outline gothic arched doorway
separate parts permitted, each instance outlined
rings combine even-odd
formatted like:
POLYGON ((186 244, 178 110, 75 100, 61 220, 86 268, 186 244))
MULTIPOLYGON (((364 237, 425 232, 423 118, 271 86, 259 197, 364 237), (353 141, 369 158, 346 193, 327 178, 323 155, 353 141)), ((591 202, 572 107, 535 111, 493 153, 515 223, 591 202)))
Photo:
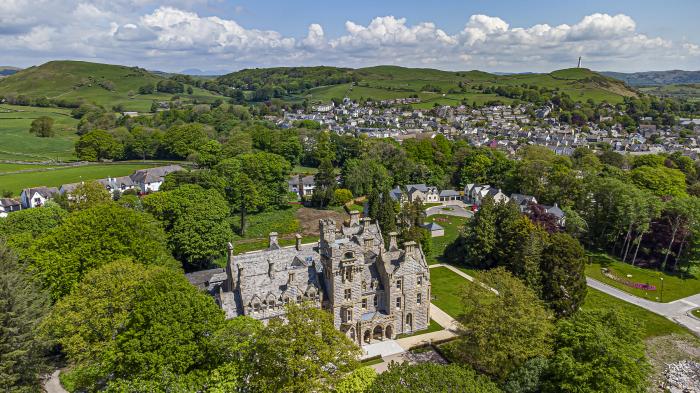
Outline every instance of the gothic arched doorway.
POLYGON ((356 342, 356 332, 354 327, 351 327, 349 331, 348 332, 348 337, 354 342, 356 342))
POLYGON ((372 337, 373 340, 383 340, 383 329, 381 325, 377 325, 373 330, 372 337))
POLYGON ((393 328, 391 325, 387 325, 385 329, 385 336, 387 339, 391 339, 393 335, 393 328))
POLYGON ((369 329, 364 332, 363 341, 368 344, 371 342, 371 333, 369 329))

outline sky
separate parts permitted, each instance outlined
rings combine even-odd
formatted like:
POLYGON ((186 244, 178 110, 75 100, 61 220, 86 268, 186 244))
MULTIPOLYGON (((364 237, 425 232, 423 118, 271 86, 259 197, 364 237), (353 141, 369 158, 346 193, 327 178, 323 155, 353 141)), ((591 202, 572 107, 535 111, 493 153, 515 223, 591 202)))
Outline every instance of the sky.
POLYGON ((386 64, 453 70, 482 70, 492 72, 544 72, 575 66, 580 55, 584 66, 595 70, 628 72, 677 69, 700 70, 700 0, 537 1, 485 0, 415 1, 382 0, 322 1, 298 0, 291 1, 179 0, 168 1, 134 0, 0 0, 0 65, 26 67, 52 60, 72 59, 135 66, 170 72, 193 70, 219 74, 245 68, 282 66, 332 65, 352 68, 386 64))

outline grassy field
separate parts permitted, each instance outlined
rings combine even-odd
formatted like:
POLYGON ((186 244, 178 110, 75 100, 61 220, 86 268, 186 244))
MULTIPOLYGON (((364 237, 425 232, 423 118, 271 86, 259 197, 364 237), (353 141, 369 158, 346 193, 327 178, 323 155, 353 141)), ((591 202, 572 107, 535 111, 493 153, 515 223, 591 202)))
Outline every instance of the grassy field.
POLYGON ((694 101, 700 100, 700 84, 670 84, 672 85, 650 86, 644 86, 639 88, 639 90, 645 93, 662 97, 669 97, 687 99, 694 101))
POLYGON ((401 334, 396 336, 396 339, 398 339, 410 337, 438 331, 444 330, 444 328, 438 324, 438 323, 431 319, 429 325, 427 329, 408 334, 401 334))
POLYGON ((151 163, 131 164, 98 164, 75 167, 63 167, 54 169, 24 173, 0 174, 0 191, 5 190, 13 191, 17 196, 24 188, 40 186, 53 186, 58 187, 63 184, 72 183, 109 177, 115 177, 129 175, 136 170, 154 166, 155 165, 151 163))
MULTIPOLYGON (((149 110, 153 101, 169 101, 174 94, 162 93, 143 95, 138 94, 139 87, 146 85, 152 85, 165 78, 139 68, 77 61, 53 61, 42 65, 26 69, 11 76, 0 80, 0 94, 21 94, 33 97, 45 97, 53 99, 64 99, 72 101, 79 101, 101 105, 107 108, 120 104, 127 110, 144 112, 149 110), (105 88, 111 84, 111 89, 105 88)), ((211 101, 218 96, 208 91, 193 87, 193 94, 179 94, 182 98, 188 100, 197 99, 201 101, 211 101)))
POLYGON ((457 237, 460 229, 463 225, 466 219, 459 217, 443 215, 435 215, 427 218, 427 222, 435 222, 444 228, 445 235, 441 237, 436 237, 432 238, 432 248, 426 257, 428 264, 445 263, 447 262, 443 256, 443 254, 448 245, 454 241, 457 237))
POLYGON ((56 166, 50 165, 24 164, 4 163, 0 163, 0 174, 3 174, 20 171, 34 171, 48 168, 52 168, 56 166))
POLYGON ((700 292, 700 279, 694 276, 686 277, 664 273, 654 270, 636 267, 612 258, 606 255, 592 254, 590 257, 593 263, 586 265, 586 275, 612 286, 634 295, 654 301, 659 301, 668 302, 696 294, 700 292), (650 291, 634 288, 615 281, 603 275, 601 271, 603 267, 607 268, 618 277, 626 279, 637 283, 654 285, 657 289, 654 291, 650 291), (663 295, 662 292, 661 278, 663 278, 663 295))
POLYGON ((630 315, 635 320, 642 331, 644 338, 648 338, 670 334, 692 335, 689 331, 683 327, 661 316, 631 304, 623 301, 591 288, 588 288, 587 296, 582 309, 587 310, 600 310, 605 311, 612 310, 630 315))
POLYGON ((432 295, 433 299, 431 301, 433 304, 455 319, 462 311, 461 300, 462 287, 469 284, 469 281, 445 267, 430 268, 430 276, 432 295))
POLYGON ((700 308, 696 309, 695 309, 690 313, 696 317, 700 318, 700 308))
POLYGON ((70 111, 65 109, 29 107, 6 105, 0 105, 0 159, 18 161, 35 161, 58 160, 63 161, 74 160, 74 144, 77 139, 76 128, 78 121, 70 116, 70 111), (33 120, 42 116, 48 116, 54 119, 55 136, 50 138, 41 138, 28 133, 33 120))

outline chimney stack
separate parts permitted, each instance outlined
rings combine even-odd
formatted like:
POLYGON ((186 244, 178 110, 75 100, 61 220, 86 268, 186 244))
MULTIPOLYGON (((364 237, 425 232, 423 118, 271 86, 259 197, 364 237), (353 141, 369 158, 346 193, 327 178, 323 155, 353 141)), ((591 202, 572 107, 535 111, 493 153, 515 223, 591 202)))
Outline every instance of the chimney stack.
POLYGON ((352 227, 354 226, 359 225, 359 214, 360 214, 357 210, 353 210, 351 211, 350 212, 350 226, 352 227))
POLYGON ((404 246, 406 254, 413 254, 415 249, 416 244, 417 243, 413 241, 409 241, 404 243, 404 246))
POLYGON ((367 217, 366 217, 362 219, 363 225, 363 231, 368 231, 371 223, 371 218, 367 217))
POLYGON ((224 289, 228 291, 232 291, 234 286, 233 275, 233 255, 234 247, 232 243, 228 241, 227 246, 227 250, 228 260, 225 269, 227 276, 227 280, 226 285, 224 289))
POLYGON ((390 236, 389 251, 393 251, 398 249, 397 240, 398 233, 396 232, 390 232, 389 235, 390 236))
POLYGON ((274 263, 273 259, 268 259, 268 275, 271 279, 273 277, 274 271, 274 267, 275 263, 274 263))
POLYGON ((295 234, 295 238, 296 242, 295 241, 297 251, 301 251, 302 237, 299 233, 295 234))
POLYGON ((271 250, 275 250, 280 248, 279 244, 278 243, 278 233, 276 232, 273 232, 269 233, 269 249, 271 250))

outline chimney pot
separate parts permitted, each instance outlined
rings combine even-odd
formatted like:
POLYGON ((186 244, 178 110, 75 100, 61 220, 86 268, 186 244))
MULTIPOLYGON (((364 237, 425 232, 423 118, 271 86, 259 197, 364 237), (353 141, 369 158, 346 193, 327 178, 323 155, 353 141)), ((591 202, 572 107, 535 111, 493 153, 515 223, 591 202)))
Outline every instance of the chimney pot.
POLYGON ((396 232, 390 232, 389 234, 390 238, 389 249, 391 251, 396 250, 398 249, 397 240, 398 233, 396 232))
POLYGON ((278 238, 278 233, 276 232, 273 232, 269 233, 269 248, 270 250, 279 249, 278 238))
POLYGON ((415 250, 416 242, 412 241, 408 241, 404 243, 404 247, 407 254, 412 254, 414 251, 415 250))
POLYGON ((295 241, 296 246, 296 250, 299 251, 301 250, 302 237, 299 233, 295 234, 295 238, 296 242, 295 241))

